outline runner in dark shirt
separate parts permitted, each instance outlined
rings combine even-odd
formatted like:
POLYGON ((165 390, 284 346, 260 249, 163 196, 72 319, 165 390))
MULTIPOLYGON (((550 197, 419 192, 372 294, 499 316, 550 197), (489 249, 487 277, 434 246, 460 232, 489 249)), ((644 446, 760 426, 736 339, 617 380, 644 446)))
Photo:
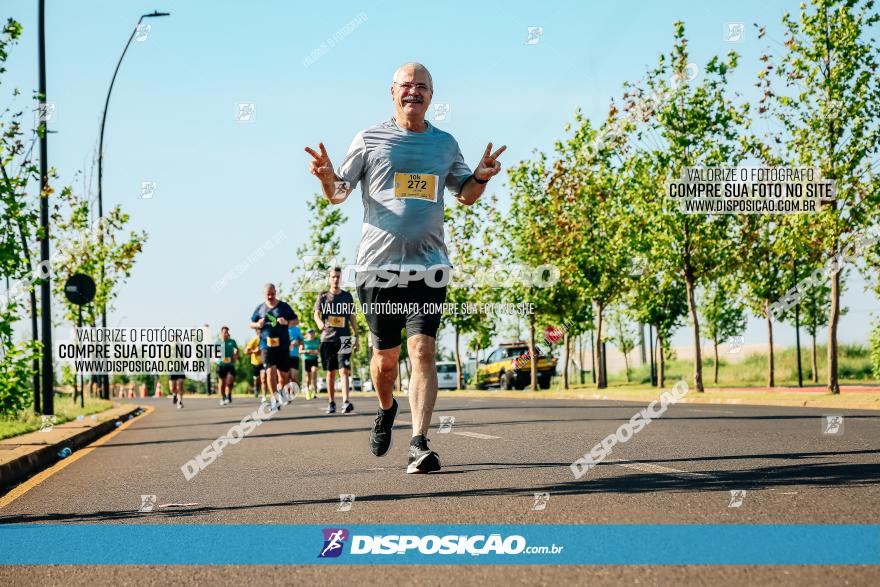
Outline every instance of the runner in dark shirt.
POLYGON ((269 283, 264 286, 265 302, 256 307, 251 317, 251 327, 260 329, 260 347, 263 363, 267 373, 267 382, 272 410, 279 408, 286 400, 283 390, 289 383, 289 343, 288 326, 299 325, 298 317, 291 307, 287 303, 277 299, 275 286, 269 283))

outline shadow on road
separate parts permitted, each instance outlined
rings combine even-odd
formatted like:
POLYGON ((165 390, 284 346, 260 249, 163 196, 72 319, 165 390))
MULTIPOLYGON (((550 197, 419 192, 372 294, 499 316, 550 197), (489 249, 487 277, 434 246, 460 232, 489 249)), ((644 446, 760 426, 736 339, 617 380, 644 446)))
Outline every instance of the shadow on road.
MULTIPOLYGON (((690 471, 707 475, 698 478, 667 473, 642 473, 618 467, 613 463, 600 463, 604 472, 615 472, 610 476, 596 477, 588 473, 583 479, 539 486, 526 483, 520 486, 497 487, 411 493, 393 492, 371 495, 357 495, 358 502, 393 502, 439 498, 506 497, 533 496, 534 492, 548 492, 554 495, 584 495, 610 493, 625 495, 661 492, 726 492, 731 489, 764 490, 793 487, 812 488, 843 488, 864 487, 880 483, 880 463, 848 464, 833 462, 828 463, 794 464, 787 466, 776 465, 731 471, 690 471)), ((286 506, 306 506, 338 504, 338 496, 324 498, 212 507, 206 506, 142 513, 135 511, 101 511, 89 513, 64 513, 41 515, 20 515, 0 516, 0 524, 45 522, 56 523, 118 522, 124 520, 142 519, 151 523, 184 518, 197 517, 216 512, 271 510, 286 506)), ((444 470, 449 474, 483 473, 494 470, 544 468, 568 469, 569 463, 498 463, 449 464, 444 470)), ((770 458, 787 459, 826 457, 832 458, 847 454, 875 454, 877 450, 842 452, 718 456, 686 460, 712 460, 770 458)), ((365 473, 367 470, 354 470, 352 474, 365 473)), ((635 463, 655 461, 627 461, 635 463)))

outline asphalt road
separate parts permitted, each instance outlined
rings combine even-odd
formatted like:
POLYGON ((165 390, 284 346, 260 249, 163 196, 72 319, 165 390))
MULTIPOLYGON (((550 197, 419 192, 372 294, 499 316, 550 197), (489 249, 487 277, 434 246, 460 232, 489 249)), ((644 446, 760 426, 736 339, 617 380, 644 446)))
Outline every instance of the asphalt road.
MULTIPOLYGON (((677 404, 626 443, 617 445, 608 460, 577 481, 568 466, 640 409, 644 404, 612 401, 570 401, 462 398, 444 392, 439 401, 429 439, 443 461, 443 471, 432 475, 405 475, 406 450, 410 433, 407 401, 402 401, 391 452, 381 460, 370 455, 367 440, 376 404, 374 398, 355 397, 356 413, 325 415, 323 400, 296 400, 188 482, 179 468, 258 405, 254 399, 237 398, 231 407, 220 407, 215 400, 189 398, 184 410, 175 410, 168 398, 137 400, 157 408, 109 441, 39 484, 0 511, 0 523, 337 524, 551 524, 880 523, 880 412, 694 404, 677 404), (829 413, 844 414, 843 434, 822 435, 822 418, 829 413), (138 512, 142 495, 157 495, 157 504, 195 504, 182 507, 158 507, 150 513, 138 512), (437 431, 441 416, 455 416, 451 433, 437 431), (339 511, 341 494, 356 495, 350 511, 339 511), (544 510, 535 510, 535 492, 551 494, 544 510), (731 490, 745 490, 740 507, 731 507, 731 490)), ((420 584, 477 583, 502 576, 513 584, 608 582, 720 584, 749 582, 787 584, 833 581, 843 584, 875 584, 880 576, 875 567, 550 567, 506 566, 457 568, 345 567, 346 577, 409 583, 417 572, 420 584)), ((135 584, 204 582, 217 577, 255 577, 268 584, 291 584, 317 578, 329 568, 259 566, 254 568, 160 567, 98 567, 86 575, 90 583, 118 582, 122 575, 135 584)), ((14 583, 75 584, 80 573, 70 567, 8 567, 0 569, 0 580, 12 579, 14 583)))

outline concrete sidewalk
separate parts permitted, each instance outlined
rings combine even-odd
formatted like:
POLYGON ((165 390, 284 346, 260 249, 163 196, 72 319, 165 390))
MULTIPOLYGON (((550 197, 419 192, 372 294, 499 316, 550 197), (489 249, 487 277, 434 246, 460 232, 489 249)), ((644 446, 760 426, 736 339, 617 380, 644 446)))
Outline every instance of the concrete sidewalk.
POLYGON ((32 432, 0 441, 0 490, 4 490, 61 459, 57 454, 66 447, 74 452, 113 430, 124 421, 140 413, 141 407, 134 404, 124 404, 112 409, 54 426, 49 430, 32 432))

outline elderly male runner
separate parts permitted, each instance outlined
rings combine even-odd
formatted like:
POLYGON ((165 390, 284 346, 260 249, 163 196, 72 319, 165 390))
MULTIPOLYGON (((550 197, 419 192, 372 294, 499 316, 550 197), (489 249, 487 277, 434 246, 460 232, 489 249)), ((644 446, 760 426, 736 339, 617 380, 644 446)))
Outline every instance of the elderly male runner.
POLYGON ((306 148, 312 159, 309 170, 320 179, 324 194, 332 204, 342 203, 360 182, 365 213, 358 255, 358 293, 372 337, 371 374, 380 405, 370 437, 370 448, 377 457, 387 454, 391 444, 391 430, 399 406, 392 395, 401 343, 401 328, 406 328, 409 357, 414 365, 408 392, 413 426, 407 473, 425 473, 440 470, 440 457, 428 448, 427 434, 437 395, 435 340, 440 320, 439 309, 433 309, 445 300, 450 264, 444 240, 444 186, 462 204, 471 205, 482 195, 486 183, 502 169, 497 159, 506 147, 493 152, 491 142, 473 173, 467 166, 455 138, 424 121, 433 93, 432 76, 422 64, 408 62, 395 72, 390 90, 396 112, 393 118, 357 133, 343 162, 335 171, 322 142, 318 151, 306 148), (386 302, 407 304, 408 313, 385 312, 386 302))

